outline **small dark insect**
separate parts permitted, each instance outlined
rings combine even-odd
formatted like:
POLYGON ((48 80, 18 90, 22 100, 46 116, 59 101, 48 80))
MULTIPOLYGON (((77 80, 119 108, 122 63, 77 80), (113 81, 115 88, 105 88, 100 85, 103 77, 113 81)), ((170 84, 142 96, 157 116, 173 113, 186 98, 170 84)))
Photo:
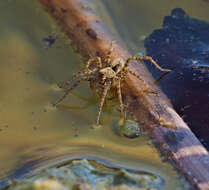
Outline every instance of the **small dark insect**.
POLYGON ((145 92, 149 88, 143 79, 138 75, 132 71, 128 68, 130 61, 150 61, 155 67, 161 71, 166 72, 170 72, 170 70, 161 68, 151 57, 145 56, 134 56, 129 58, 125 61, 120 58, 111 59, 113 58, 112 51, 113 53, 113 43, 111 43, 111 47, 103 61, 100 56, 94 57, 89 59, 86 64, 84 69, 73 75, 71 79, 65 82, 60 88, 66 89, 66 86, 73 84, 69 89, 67 89, 65 93, 54 105, 55 107, 59 103, 64 100, 69 93, 71 91, 80 84, 81 81, 89 81, 91 87, 94 87, 101 97, 96 121, 96 125, 99 126, 100 117, 101 113, 108 91, 112 88, 117 90, 117 95, 119 100, 121 116, 125 119, 124 109, 124 105, 122 100, 121 89, 121 83, 125 78, 128 73, 132 74, 134 76, 139 80, 143 82, 145 87, 145 92))

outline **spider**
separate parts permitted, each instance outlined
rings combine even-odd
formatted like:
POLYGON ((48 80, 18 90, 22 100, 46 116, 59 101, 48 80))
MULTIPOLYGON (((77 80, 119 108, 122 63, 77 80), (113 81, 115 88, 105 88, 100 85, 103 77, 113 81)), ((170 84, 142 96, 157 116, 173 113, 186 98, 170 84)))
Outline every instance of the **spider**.
POLYGON ((56 102, 53 105, 55 106, 65 99, 70 92, 79 85, 81 81, 90 81, 90 87, 94 88, 101 97, 98 110, 96 121, 96 126, 99 126, 100 122, 100 118, 102 110, 108 91, 112 88, 116 89, 117 94, 120 105, 120 112, 122 117, 125 118, 124 105, 122 100, 121 87, 121 83, 129 72, 131 74, 144 83, 146 90, 148 87, 144 80, 138 75, 132 71, 128 68, 130 61, 144 61, 146 60, 153 64, 158 70, 165 72, 170 72, 170 70, 161 68, 151 57, 147 56, 134 56, 129 58, 125 61, 120 58, 116 58, 112 59, 113 46, 111 42, 111 47, 103 61, 101 57, 96 57, 90 58, 85 66, 85 68, 73 75, 71 79, 67 81, 60 87, 66 90, 65 94, 56 102), (66 89, 65 86, 73 85, 70 88, 66 89))

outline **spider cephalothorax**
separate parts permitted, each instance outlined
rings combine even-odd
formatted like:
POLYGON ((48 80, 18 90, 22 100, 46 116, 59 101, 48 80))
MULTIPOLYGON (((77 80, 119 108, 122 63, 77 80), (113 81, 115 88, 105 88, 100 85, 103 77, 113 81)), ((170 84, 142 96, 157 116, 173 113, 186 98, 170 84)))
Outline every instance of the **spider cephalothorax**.
POLYGON ((148 87, 143 79, 138 75, 132 71, 128 68, 130 61, 142 61, 147 60, 151 62, 158 69, 165 72, 169 72, 171 70, 161 68, 151 57, 145 56, 134 56, 129 58, 125 61, 120 58, 114 58, 112 55, 113 49, 112 45, 106 56, 103 60, 99 57, 90 58, 87 63, 84 69, 73 75, 71 79, 65 82, 61 88, 65 87, 72 84, 70 88, 66 90, 66 93, 53 105, 55 106, 63 100, 69 93, 73 89, 78 86, 81 81, 89 81, 92 88, 93 86, 101 97, 99 108, 96 121, 96 125, 99 125, 100 116, 105 100, 108 91, 112 88, 116 89, 116 90, 120 105, 120 109, 122 117, 124 117, 124 105, 122 100, 121 89, 121 83, 129 72, 131 74, 144 83, 146 89, 148 87))

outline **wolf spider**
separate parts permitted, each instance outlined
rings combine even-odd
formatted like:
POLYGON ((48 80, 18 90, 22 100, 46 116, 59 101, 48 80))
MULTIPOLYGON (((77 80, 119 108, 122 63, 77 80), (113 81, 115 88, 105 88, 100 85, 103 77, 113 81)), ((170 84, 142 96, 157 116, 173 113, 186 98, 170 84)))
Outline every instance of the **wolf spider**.
POLYGON ((123 59, 119 58, 112 59, 113 46, 111 43, 111 47, 103 61, 101 57, 96 57, 90 58, 85 66, 85 68, 73 75, 71 79, 67 81, 60 87, 66 90, 65 94, 53 105, 55 106, 59 103, 64 100, 69 93, 80 84, 81 81, 90 81, 90 87, 94 87, 97 93, 99 93, 101 97, 96 121, 96 125, 99 126, 100 117, 102 110, 108 91, 112 88, 116 89, 116 90, 120 105, 120 112, 123 119, 125 115, 124 112, 124 105, 122 100, 121 89, 121 83, 125 78, 128 73, 132 74, 134 76, 141 81, 142 81, 146 88, 148 87, 144 80, 138 75, 132 71, 128 68, 130 61, 144 61, 146 60, 151 62, 155 67, 161 71, 166 72, 170 72, 170 70, 161 68, 151 57, 147 56, 135 56, 128 58, 125 62, 123 59), (66 89, 65 86, 73 84, 70 89, 66 89))

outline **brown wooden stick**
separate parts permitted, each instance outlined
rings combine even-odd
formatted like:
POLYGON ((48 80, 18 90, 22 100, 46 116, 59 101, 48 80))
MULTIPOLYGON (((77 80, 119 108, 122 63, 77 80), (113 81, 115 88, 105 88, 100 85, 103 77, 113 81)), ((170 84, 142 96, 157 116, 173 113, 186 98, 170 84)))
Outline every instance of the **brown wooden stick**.
MULTIPOLYGON (((140 75, 152 91, 159 91, 157 95, 142 92, 143 83, 135 78, 134 76, 128 75, 123 86, 122 91, 126 101, 130 102, 129 107, 133 112, 137 120, 141 123, 143 122, 148 129, 150 135, 161 151, 162 154, 166 154, 168 158, 175 162, 178 169, 186 176, 189 181, 196 189, 209 190, 209 155, 208 153, 181 118, 173 109, 171 105, 165 96, 157 87, 153 85, 153 80, 150 74, 146 71, 142 65, 138 64, 132 63, 130 69, 134 72, 140 75), (173 128, 177 128, 177 130, 170 129, 162 127, 163 126, 173 128)), ((71 39, 73 43, 78 49, 79 52, 87 59, 90 57, 99 56, 104 58, 108 50, 113 39, 102 23, 102 21, 96 16, 90 6, 91 0, 40 0, 41 2, 59 23, 71 39)), ((126 59, 131 56, 127 51, 116 44, 113 53, 114 56, 126 59)))

